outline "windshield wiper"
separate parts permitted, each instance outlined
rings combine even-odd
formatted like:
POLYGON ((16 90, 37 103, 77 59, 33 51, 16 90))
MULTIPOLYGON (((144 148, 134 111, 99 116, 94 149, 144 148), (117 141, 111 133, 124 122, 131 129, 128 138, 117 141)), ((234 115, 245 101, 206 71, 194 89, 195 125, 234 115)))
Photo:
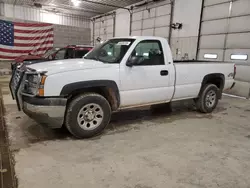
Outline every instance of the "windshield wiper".
POLYGON ((84 57, 84 59, 88 59, 93 60, 100 61, 104 63, 113 63, 108 61, 102 60, 98 59, 100 58, 94 57, 88 57, 90 58, 84 57))
POLYGON ((90 58, 84 57, 84 59, 87 59, 99 61, 100 60, 96 57, 88 57, 90 58))

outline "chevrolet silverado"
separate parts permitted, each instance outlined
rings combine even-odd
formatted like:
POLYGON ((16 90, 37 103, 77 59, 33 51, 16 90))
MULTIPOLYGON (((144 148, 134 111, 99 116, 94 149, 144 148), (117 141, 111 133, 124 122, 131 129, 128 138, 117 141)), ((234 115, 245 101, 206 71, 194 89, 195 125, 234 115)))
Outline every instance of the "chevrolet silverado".
POLYGON ((173 101, 189 99, 194 99, 197 108, 200 112, 207 113, 211 113, 216 107, 219 100, 222 96, 222 92, 233 87, 236 70, 233 63, 204 61, 173 61, 170 48, 166 39, 158 37, 137 36, 139 37, 132 37, 114 38, 105 42, 90 52, 83 59, 71 59, 40 63, 27 66, 24 65, 18 69, 18 73, 14 78, 14 87, 10 88, 15 95, 18 107, 29 116, 41 124, 46 124, 53 128, 59 128, 65 125, 71 134, 79 138, 88 138, 100 134, 109 123, 112 112, 129 108, 151 105, 162 104, 169 104, 173 101))

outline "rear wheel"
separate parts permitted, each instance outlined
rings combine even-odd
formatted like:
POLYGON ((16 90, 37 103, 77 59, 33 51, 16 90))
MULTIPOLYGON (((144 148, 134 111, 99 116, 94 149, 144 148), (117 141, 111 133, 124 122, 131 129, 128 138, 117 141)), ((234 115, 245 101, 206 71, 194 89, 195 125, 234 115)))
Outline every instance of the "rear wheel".
POLYGON ((78 96, 71 101, 68 106, 66 113, 65 125, 71 134, 78 138, 87 138, 100 134, 105 128, 108 124, 110 120, 111 114, 111 109, 109 104, 107 100, 102 96, 98 94, 94 93, 87 93, 78 96))
POLYGON ((219 89, 216 85, 212 84, 208 84, 203 87, 201 92, 199 98, 195 100, 197 109, 202 112, 205 113, 211 113, 216 107, 217 106, 220 94, 220 90, 219 89))

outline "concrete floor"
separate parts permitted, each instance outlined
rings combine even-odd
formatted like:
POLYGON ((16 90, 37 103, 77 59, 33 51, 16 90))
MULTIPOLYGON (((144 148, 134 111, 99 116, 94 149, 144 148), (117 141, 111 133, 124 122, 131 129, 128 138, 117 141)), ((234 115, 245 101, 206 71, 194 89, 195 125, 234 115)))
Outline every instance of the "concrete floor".
POLYGON ((194 188, 210 187, 231 188, 250 188, 250 101, 248 100, 224 97, 213 114, 201 114, 193 110, 192 102, 175 103, 174 112, 152 115, 148 109, 141 109, 114 114, 110 125, 103 135, 89 140, 75 140, 67 131, 59 130, 53 130, 40 126, 22 113, 17 111, 16 106, 8 93, 8 89, 3 87, 6 112, 6 120, 9 131, 11 146, 16 163, 15 167, 19 188, 25 188, 29 187, 36 188, 78 188, 82 187, 91 188, 194 188))

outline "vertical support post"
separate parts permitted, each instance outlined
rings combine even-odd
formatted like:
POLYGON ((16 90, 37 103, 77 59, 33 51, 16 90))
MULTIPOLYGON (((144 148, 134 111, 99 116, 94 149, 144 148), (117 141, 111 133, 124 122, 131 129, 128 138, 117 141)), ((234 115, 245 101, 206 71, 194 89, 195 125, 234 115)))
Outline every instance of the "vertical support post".
POLYGON ((115 37, 116 21, 116 12, 113 12, 112 17, 113 15, 113 37, 115 37))
POLYGON ((132 7, 130 11, 129 9, 130 17, 130 19, 129 32, 130 37, 132 33, 132 22, 133 16, 133 12, 132 7))
POLYGON ((90 20, 92 21, 92 26, 93 24, 92 28, 93 26, 92 35, 92 43, 94 47, 95 43, 95 19, 90 20))
POLYGON ((169 31, 169 35, 168 39, 169 45, 171 45, 172 31, 173 18, 174 12, 175 0, 171 0, 171 6, 170 21, 169 31))
POLYGON ((230 19, 232 12, 232 8, 233 0, 231 0, 229 7, 228 13, 227 24, 226 32, 224 42, 223 51, 223 55, 222 60, 225 61, 225 54, 227 47, 226 49, 228 35, 230 24, 230 19))
POLYGON ((250 83, 249 85, 249 92, 247 98, 248 100, 250 97, 250 83))
POLYGON ((198 60, 199 51, 200 49, 200 45, 201 31, 202 21, 203 17, 204 5, 204 1, 206 0, 202 0, 201 8, 200 21, 199 25, 198 38, 197 43, 196 56, 196 60, 198 60))

